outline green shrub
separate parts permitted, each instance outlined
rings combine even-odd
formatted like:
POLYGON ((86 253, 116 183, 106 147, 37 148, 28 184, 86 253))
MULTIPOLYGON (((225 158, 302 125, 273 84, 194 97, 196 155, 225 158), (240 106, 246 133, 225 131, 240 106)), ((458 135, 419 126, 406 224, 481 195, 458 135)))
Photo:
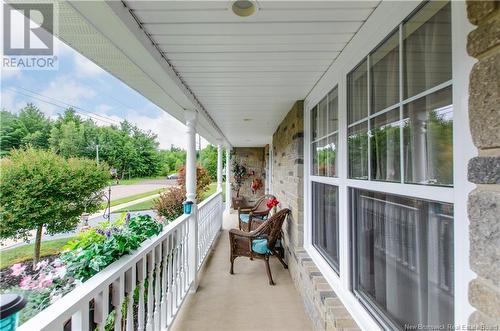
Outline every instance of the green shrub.
POLYGON ((101 190, 107 185, 109 178, 109 171, 107 166, 88 159, 66 159, 51 152, 29 147, 23 150, 13 150, 9 158, 1 159, 0 164, 0 172, 2 176, 0 183, 0 238, 28 239, 31 231, 36 230, 36 236, 34 248, 34 263, 39 260, 42 231, 45 227, 48 234, 60 233, 72 230, 78 223, 83 212, 92 212, 97 210, 101 202, 101 190))
POLYGON ((171 187, 167 192, 161 193, 159 198, 154 200, 154 208, 160 216, 164 216, 167 221, 172 221, 174 220, 183 214, 183 202, 185 199, 185 190, 180 187, 171 187))
MULTIPOLYGON (((203 197, 203 193, 207 190, 211 182, 210 176, 206 169, 199 165, 198 165, 196 169, 196 181, 197 179, 196 188, 196 198, 198 202, 202 201, 203 197)), ((178 183, 186 192, 186 175, 185 166, 182 166, 179 170, 179 176, 178 183)))

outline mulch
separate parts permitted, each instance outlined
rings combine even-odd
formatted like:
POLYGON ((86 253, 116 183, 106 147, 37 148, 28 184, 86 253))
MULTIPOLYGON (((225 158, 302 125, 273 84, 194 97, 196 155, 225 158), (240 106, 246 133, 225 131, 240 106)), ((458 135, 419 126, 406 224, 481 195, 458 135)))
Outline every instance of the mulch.
MULTIPOLYGON (((8 267, 0 270, 0 289, 4 290, 13 287, 18 286, 23 276, 11 276, 12 270, 8 267)), ((25 273, 27 275, 33 275, 38 271, 33 271, 33 260, 22 262, 26 266, 25 273)), ((40 259, 40 261, 48 260, 49 263, 53 262, 56 258, 60 257, 57 254, 52 256, 47 256, 40 259)))

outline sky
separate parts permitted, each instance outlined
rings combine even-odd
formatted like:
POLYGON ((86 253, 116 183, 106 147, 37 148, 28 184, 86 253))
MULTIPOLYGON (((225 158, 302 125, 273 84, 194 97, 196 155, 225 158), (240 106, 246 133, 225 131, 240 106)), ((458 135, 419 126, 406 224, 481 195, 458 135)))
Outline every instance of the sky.
MULTIPOLYGON (((107 125, 116 124, 125 119, 133 123, 143 130, 150 130, 158 135, 158 140, 162 149, 168 149, 172 144, 178 147, 186 148, 185 126, 180 122, 135 91, 65 44, 55 38, 55 48, 58 59, 58 70, 1 70, 1 94, 0 105, 2 109, 16 113, 20 111, 28 102, 32 102, 49 117, 56 118, 71 104, 83 118, 91 117, 99 125, 107 125)), ((201 145, 207 145, 204 140, 201 145)))

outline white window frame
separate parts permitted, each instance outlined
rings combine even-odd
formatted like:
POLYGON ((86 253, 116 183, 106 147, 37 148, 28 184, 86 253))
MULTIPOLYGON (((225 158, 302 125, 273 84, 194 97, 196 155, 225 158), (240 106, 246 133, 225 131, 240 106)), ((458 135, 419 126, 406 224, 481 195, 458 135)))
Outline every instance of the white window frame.
POLYGON ((476 276, 469 266, 469 221, 467 215, 467 205, 468 193, 474 189, 474 185, 467 181, 467 164, 469 159, 477 155, 477 150, 473 145, 468 122, 468 96, 469 74, 475 60, 467 55, 466 49, 467 35, 474 27, 468 22, 464 1, 451 1, 452 35, 452 81, 454 118, 453 125, 453 141, 454 187, 444 187, 350 179, 348 177, 347 150, 347 74, 354 68, 407 17, 422 4, 415 2, 389 2, 383 1, 304 100, 304 247, 352 316, 363 330, 381 330, 380 326, 351 290, 351 238, 349 220, 349 188, 359 188, 424 199, 454 203, 454 262, 455 266, 454 285, 454 311, 456 325, 467 325, 469 316, 474 311, 468 300, 468 284, 476 276), (311 176, 311 146, 310 111, 336 84, 338 88, 338 106, 339 118, 337 156, 337 177, 311 176), (334 271, 325 259, 312 244, 312 234, 311 185, 312 181, 338 186, 339 206, 339 275, 334 271))

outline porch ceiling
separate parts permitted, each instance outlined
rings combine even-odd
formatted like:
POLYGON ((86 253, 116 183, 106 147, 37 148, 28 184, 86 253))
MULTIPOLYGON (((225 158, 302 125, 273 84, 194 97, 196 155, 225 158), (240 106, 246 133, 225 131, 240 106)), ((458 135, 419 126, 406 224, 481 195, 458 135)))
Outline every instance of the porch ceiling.
POLYGON ((231 143, 236 146, 254 146, 268 143, 277 126, 296 100, 303 99, 379 3, 372 1, 353 2, 323 1, 261 1, 257 3, 258 10, 254 15, 245 18, 235 15, 231 9, 232 1, 206 1, 148 2, 127 0, 125 3, 171 62, 177 71, 212 116, 231 143))
POLYGON ((232 146, 257 146, 267 144, 281 121, 296 100, 304 99, 309 92, 378 5, 380 1, 257 1, 258 9, 254 15, 245 18, 237 16, 231 10, 232 1, 140 1, 124 0, 120 2, 95 2, 71 1, 72 7, 89 22, 91 27, 101 34, 138 69, 136 77, 124 75, 127 66, 113 64, 108 57, 98 54, 98 49, 89 53, 89 40, 66 33, 66 41, 73 47, 156 103, 166 111, 181 119, 183 109, 204 107, 209 119, 204 122, 205 132, 218 130, 206 128, 211 125, 220 128, 223 134, 211 134, 215 138, 225 137, 232 146), (156 95, 151 92, 147 82, 138 84, 139 70, 146 74, 139 78, 154 81, 156 95), (149 56, 138 55, 137 47, 141 47, 149 56), (215 122, 211 123, 210 116, 215 122))

